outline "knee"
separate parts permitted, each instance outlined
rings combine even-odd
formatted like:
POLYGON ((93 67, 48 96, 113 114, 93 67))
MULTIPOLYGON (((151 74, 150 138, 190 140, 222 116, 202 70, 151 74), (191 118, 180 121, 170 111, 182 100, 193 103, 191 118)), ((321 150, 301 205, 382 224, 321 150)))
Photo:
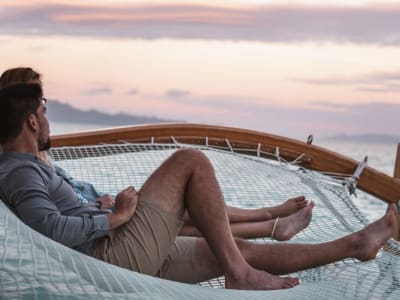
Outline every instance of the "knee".
POLYGON ((201 151, 197 149, 191 148, 183 148, 185 149, 180 149, 176 151, 173 155, 176 160, 183 164, 190 164, 193 166, 197 166, 208 165, 210 164, 209 160, 205 154, 201 151))

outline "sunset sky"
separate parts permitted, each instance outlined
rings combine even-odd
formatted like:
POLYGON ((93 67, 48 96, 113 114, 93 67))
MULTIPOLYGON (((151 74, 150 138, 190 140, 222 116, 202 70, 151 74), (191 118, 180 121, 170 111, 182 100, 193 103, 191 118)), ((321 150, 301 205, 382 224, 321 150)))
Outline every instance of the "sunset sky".
POLYGON ((293 137, 305 137, 311 133, 317 136, 327 136, 340 133, 354 134, 373 133, 400 135, 400 5, 400 1, 373 1, 355 0, 288 1, 266 0, 198 1, 70 0, 47 1, 29 0, 0 0, 0 71, 17 66, 31 66, 43 74, 46 96, 82 109, 95 109, 112 113, 121 112, 194 122, 228 125, 261 130, 293 137))

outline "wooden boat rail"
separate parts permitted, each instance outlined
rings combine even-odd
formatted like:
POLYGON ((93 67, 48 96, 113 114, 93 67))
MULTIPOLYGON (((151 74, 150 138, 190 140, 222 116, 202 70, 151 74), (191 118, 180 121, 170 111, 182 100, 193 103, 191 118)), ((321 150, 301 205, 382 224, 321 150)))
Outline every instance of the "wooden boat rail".
MULTIPOLYGON (((228 149, 233 148, 237 152, 253 155, 267 156, 271 159, 271 154, 279 147, 279 155, 286 160, 291 161, 298 159, 305 168, 329 173, 348 174, 353 174, 358 165, 357 161, 327 149, 293 139, 256 131, 222 126, 181 123, 168 123, 166 124, 140 125, 59 135, 52 136, 52 145, 56 147, 94 145, 109 143, 129 142, 134 143, 170 143, 177 142, 200 145, 206 145, 228 149)), ((384 201, 396 203, 400 200, 400 179, 392 177, 370 167, 366 167, 359 178, 357 186, 362 190, 384 201)))

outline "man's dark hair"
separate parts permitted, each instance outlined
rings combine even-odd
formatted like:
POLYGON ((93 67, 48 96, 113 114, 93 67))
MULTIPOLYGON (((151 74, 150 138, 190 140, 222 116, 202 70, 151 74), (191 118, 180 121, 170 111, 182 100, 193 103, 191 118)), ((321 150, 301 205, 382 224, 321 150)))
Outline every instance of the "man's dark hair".
POLYGON ((25 83, 35 81, 38 83, 41 83, 41 74, 40 74, 31 68, 29 67, 18 67, 10 69, 9 69, 3 72, 0 77, 0 89, 2 89, 10 85, 20 83, 25 83))
POLYGON ((3 144, 16 137, 21 133, 24 123, 31 113, 37 115, 37 111, 40 105, 43 94, 40 84, 30 83, 20 83, 18 84, 14 84, 5 88, 0 91, 0 143, 3 144))

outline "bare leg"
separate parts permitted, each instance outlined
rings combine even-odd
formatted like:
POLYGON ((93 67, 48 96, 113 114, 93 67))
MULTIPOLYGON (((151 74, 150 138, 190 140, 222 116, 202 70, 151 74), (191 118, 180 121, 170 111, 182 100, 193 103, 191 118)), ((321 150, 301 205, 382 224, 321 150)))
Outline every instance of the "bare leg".
POLYGON ((230 229, 224 201, 211 164, 201 151, 190 149, 184 149, 176 152, 161 165, 148 179, 139 193, 139 201, 146 201, 179 218, 183 217, 186 208, 193 222, 206 239, 211 250, 217 259, 226 278, 226 287, 238 289, 272 289, 289 288, 299 283, 297 278, 281 278, 255 269, 248 264, 240 252, 235 242, 230 229))
MULTIPOLYGON (((284 217, 279 220, 276 227, 274 238, 279 241, 285 241, 291 239, 296 234, 307 227, 311 220, 312 214, 312 209, 315 203, 311 202, 311 203, 297 212, 287 217, 284 217)), ((232 223, 230 225, 233 236, 244 238, 249 238, 270 237, 274 226, 275 220, 268 220, 270 221, 232 223)), ((182 228, 179 235, 186 236, 193 236, 202 237, 201 232, 193 225, 185 225, 182 228)))
MULTIPOLYGON (((290 215, 300 210, 306 206, 308 202, 303 195, 298 197, 292 198, 279 205, 272 207, 265 207, 254 209, 246 209, 237 207, 225 206, 227 211, 229 220, 230 223, 249 222, 257 222, 269 220, 274 219, 278 217, 285 217, 290 215)), ((191 224, 191 220, 189 214, 185 211, 185 224, 191 224)))
MULTIPOLYGON (((238 239, 236 241, 243 255, 250 264, 256 268, 264 270, 276 275, 285 274, 323 265, 347 258, 355 258, 362 261, 373 259, 385 241, 389 239, 392 235, 393 230, 397 224, 397 214, 395 206, 391 205, 386 213, 384 217, 359 231, 334 241, 318 244, 288 244, 284 243, 274 244, 255 244, 244 240, 238 239)), ((198 271, 202 276, 201 280, 204 281, 222 275, 215 258, 209 249, 207 243, 202 239, 198 239, 197 246, 198 271)))

